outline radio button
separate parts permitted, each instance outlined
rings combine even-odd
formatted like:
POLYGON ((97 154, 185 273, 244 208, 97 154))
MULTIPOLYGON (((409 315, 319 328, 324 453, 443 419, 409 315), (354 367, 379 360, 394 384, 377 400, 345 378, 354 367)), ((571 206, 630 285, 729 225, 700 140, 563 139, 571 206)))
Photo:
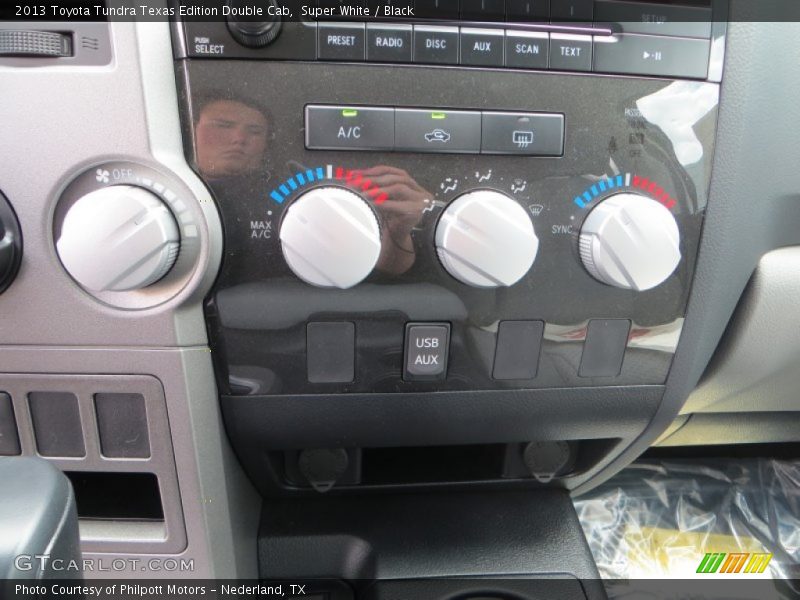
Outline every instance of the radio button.
POLYGON ((394 145, 394 108, 371 108, 335 106, 307 105, 305 111, 306 138, 305 143, 307 149, 322 150, 392 150, 394 145))
POLYGON ((460 64, 478 66, 503 66, 504 50, 504 30, 461 28, 461 51, 460 64))
POLYGON ((368 61, 385 62, 410 62, 412 58, 412 25, 383 26, 369 23, 367 27, 367 57, 368 61))
POLYGON ((365 23, 325 23, 318 24, 319 37, 318 46, 318 58, 322 60, 349 61, 365 61, 365 23))
POLYGON ((505 58, 507 67, 531 69, 544 69, 548 68, 549 44, 549 34, 541 32, 517 32, 509 29, 506 33, 506 41, 505 58))
POLYGON ((608 37, 596 37, 594 68, 598 72, 706 79, 708 72, 710 49, 710 41, 704 39, 682 38, 625 34, 608 37))
POLYGON ((446 373, 450 332, 450 325, 446 323, 442 324, 414 324, 408 323, 406 327, 405 347, 405 360, 404 379, 408 381, 444 379, 446 373))
POLYGON ((479 153, 481 144, 481 113, 476 111, 451 111, 408 109, 395 109, 395 150, 434 153, 479 153))
POLYGON ((559 156, 563 155, 564 137, 564 116, 559 114, 484 112, 482 116, 482 135, 481 154, 510 154, 534 156, 559 156))
POLYGON ((457 27, 424 26, 416 25, 414 29, 414 61, 418 63, 439 64, 458 64, 459 58, 459 31, 457 27))
POLYGON ((561 34, 550 34, 550 69, 576 71, 591 71, 592 65, 592 36, 561 34))

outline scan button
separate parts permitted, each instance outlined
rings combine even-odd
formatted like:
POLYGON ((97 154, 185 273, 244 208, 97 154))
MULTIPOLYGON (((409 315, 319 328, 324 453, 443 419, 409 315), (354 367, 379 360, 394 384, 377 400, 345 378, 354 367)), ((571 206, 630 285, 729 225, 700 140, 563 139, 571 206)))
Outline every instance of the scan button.
POLYGON ((481 144, 481 113, 477 111, 452 111, 432 109, 427 110, 415 109, 395 109, 395 150, 402 151, 437 153, 479 153, 481 144))

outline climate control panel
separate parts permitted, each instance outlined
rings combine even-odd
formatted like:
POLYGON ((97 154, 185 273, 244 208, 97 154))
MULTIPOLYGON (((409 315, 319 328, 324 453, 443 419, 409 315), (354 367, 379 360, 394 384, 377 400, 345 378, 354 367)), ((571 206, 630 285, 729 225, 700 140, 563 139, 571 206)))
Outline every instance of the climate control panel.
POLYGON ((184 61, 193 165, 213 190, 224 224, 226 249, 222 269, 205 309, 221 389, 229 395, 272 395, 514 389, 659 384, 665 381, 680 334, 694 267, 709 180, 718 87, 714 83, 641 79, 596 79, 589 88, 578 77, 486 71, 474 76, 455 69, 393 68, 390 82, 383 67, 266 62, 239 63, 232 72, 223 61, 184 61), (265 82, 248 91, 236 82, 265 82), (291 79, 304 84, 281 87, 273 83, 291 79))

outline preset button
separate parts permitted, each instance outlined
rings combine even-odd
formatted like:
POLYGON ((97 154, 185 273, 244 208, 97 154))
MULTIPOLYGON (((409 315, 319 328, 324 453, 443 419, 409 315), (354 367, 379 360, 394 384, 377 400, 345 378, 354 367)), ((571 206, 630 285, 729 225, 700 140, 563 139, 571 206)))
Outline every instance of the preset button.
POLYGON ((318 23, 319 41, 318 58, 324 60, 355 61, 365 61, 365 23, 318 23))

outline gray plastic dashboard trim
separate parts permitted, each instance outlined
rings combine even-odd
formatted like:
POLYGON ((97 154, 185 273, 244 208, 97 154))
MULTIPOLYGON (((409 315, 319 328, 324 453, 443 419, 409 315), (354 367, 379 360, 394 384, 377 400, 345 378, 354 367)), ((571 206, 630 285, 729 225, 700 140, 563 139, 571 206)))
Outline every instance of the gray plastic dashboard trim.
MULTIPOLYGON (((0 87, 3 91, 3 109, 14 117, 0 120, 0 155, 11 158, 0 162, 0 186, 17 212, 27 242, 19 277, 0 298, 0 323, 0 371, 38 374, 147 375, 158 378, 164 388, 188 545, 180 555, 132 554, 121 545, 98 554, 86 551, 86 558, 161 558, 172 556, 193 558, 193 571, 162 573, 174 577, 212 578, 256 578, 256 535, 261 501, 244 475, 229 446, 223 430, 201 303, 216 274, 222 253, 221 226, 210 195, 184 160, 169 23, 110 23, 113 59, 109 65, 18 68, 0 65, 0 87), (167 302, 146 310, 121 310, 104 305, 80 289, 64 271, 55 252, 51 233, 54 209, 60 193, 76 173, 105 160, 131 160, 172 172, 191 188, 205 219, 201 256, 189 283, 167 302)), ((92 573, 91 577, 155 577, 159 574, 134 569, 122 572, 92 573)))
MULTIPOLYGON (((800 398, 797 391, 800 386, 800 335, 800 312, 796 309, 800 291, 800 247, 791 247, 773 251, 761 258, 754 276, 705 375, 684 406, 681 413, 758 413, 800 411, 800 398)), ((784 418, 777 414, 776 421, 784 418)))

